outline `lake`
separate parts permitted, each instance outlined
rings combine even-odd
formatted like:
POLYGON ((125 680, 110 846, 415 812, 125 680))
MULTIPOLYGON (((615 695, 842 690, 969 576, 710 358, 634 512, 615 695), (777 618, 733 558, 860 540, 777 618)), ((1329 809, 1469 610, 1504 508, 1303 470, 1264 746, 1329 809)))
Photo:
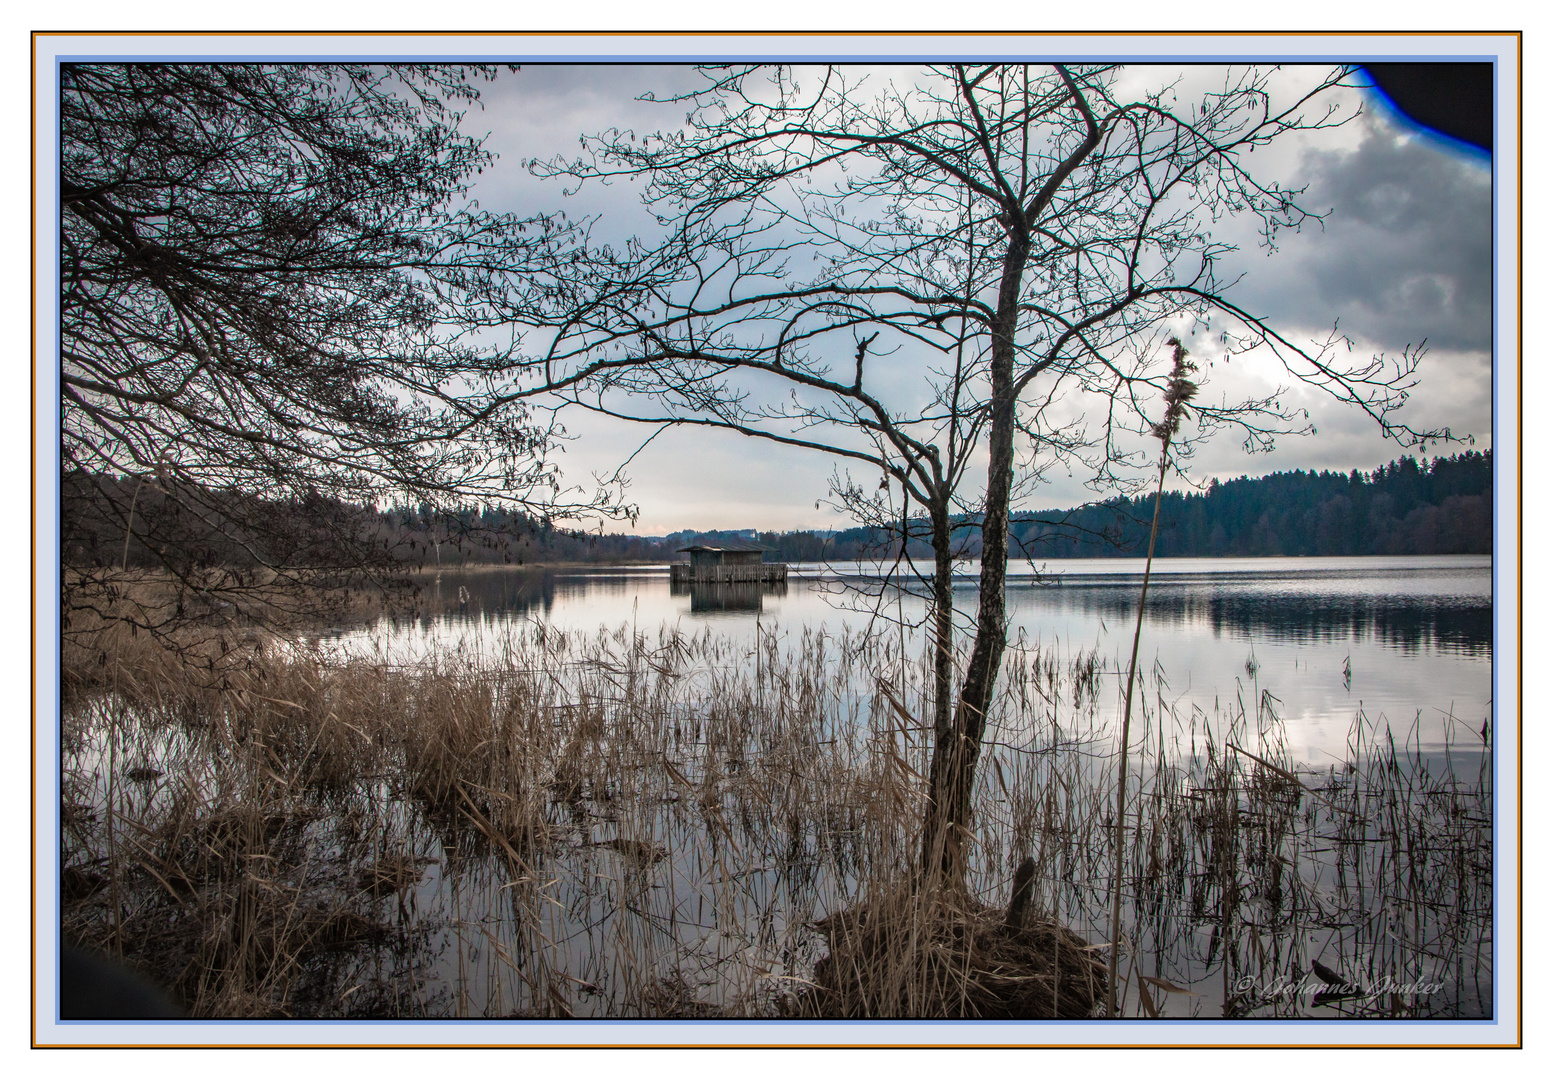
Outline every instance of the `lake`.
MULTIPOLYGON (((1140 646, 1139 672, 1159 671, 1179 707, 1209 714, 1238 700, 1248 704, 1267 694, 1284 723, 1288 752, 1297 760, 1321 767, 1340 756, 1359 711, 1429 750, 1448 740, 1479 744, 1492 710, 1493 602, 1492 560, 1487 556, 1155 560, 1140 646)), ((453 568, 425 580, 420 616, 331 632, 327 637, 334 648, 409 664, 437 649, 475 655, 501 647, 505 636, 531 621, 586 636, 627 624, 648 632, 665 625, 752 642, 756 633, 782 635, 825 626, 831 633, 904 623, 908 651, 921 649, 922 585, 908 574, 883 577, 875 566, 795 564, 786 586, 671 587, 666 566, 557 569, 453 568)), ((1094 651, 1107 672, 1126 669, 1144 561, 1136 559, 1083 559, 1012 565, 1007 590, 1011 642, 1069 658, 1094 651)), ((967 647, 978 590, 975 563, 958 567, 954 590, 960 649, 967 647)))
MULTIPOLYGON (((70 714, 62 770, 69 821, 62 850, 70 932, 125 937, 125 955, 166 962, 165 978, 199 981, 209 1015, 350 1017, 791 1016, 829 947, 819 922, 901 882, 918 856, 921 789, 931 747, 923 696, 922 582, 859 566, 798 566, 783 587, 671 587, 667 567, 458 570, 425 577, 413 614, 328 630, 239 673, 231 692, 84 698, 70 714), (115 867, 135 913, 121 926, 104 869, 115 867), (134 821, 134 844, 103 822, 134 821), (242 916, 229 935, 198 929, 242 916)), ((1109 941, 1111 896, 1122 901, 1121 1016, 1476 1018, 1493 1014, 1492 564, 1486 557, 1157 561, 1144 620, 1124 827, 1117 830, 1114 735, 1143 566, 1136 560, 1076 560, 1022 568, 1007 584, 1011 644, 973 795, 970 894, 1000 906, 1021 858, 1034 861, 1034 908, 1094 949, 1109 941), (1405 983, 1425 989, 1353 998, 1299 989, 1318 963, 1365 988, 1405 983), (1123 877, 1110 859, 1123 841, 1123 877)), ((961 650, 978 593, 975 565, 954 580, 961 650)))

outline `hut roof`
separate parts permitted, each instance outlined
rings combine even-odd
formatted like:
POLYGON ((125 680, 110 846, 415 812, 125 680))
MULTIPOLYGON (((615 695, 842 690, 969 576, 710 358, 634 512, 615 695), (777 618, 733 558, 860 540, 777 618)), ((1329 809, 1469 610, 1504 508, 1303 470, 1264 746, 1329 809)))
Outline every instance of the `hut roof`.
POLYGON ((763 552, 764 548, 757 544, 724 543, 717 545, 709 545, 697 544, 676 549, 680 552, 694 552, 698 551, 719 552, 742 552, 746 553, 763 552))

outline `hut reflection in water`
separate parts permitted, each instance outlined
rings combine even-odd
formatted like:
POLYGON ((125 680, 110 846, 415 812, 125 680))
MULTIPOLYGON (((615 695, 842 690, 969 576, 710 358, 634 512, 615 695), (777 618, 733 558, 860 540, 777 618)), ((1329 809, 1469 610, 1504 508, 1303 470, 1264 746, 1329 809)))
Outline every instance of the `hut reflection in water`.
POLYGON ((671 584, 671 595, 691 597, 691 613, 736 612, 761 612, 764 594, 783 595, 787 592, 785 582, 776 584, 763 584, 756 582, 717 583, 713 582, 677 582, 671 584))

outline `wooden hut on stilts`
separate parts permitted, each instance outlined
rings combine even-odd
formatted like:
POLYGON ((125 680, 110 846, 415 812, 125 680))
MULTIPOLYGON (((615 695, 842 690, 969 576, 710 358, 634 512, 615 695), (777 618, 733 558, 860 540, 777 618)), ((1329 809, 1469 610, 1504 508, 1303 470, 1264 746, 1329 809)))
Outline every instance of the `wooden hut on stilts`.
POLYGON ((739 583, 786 583, 788 567, 785 563, 764 563, 764 549, 753 545, 723 544, 718 546, 694 545, 679 549, 679 553, 688 555, 688 561, 670 563, 671 584, 739 583))

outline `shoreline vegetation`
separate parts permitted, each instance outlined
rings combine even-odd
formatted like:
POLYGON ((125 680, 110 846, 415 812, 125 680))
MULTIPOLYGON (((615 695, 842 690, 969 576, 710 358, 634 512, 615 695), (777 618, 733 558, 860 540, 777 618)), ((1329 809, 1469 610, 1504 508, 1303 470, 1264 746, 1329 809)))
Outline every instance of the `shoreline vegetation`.
MULTIPOLYGON (((193 1017, 1085 1017, 1103 1009, 1115 826, 1115 738, 1101 718, 1122 686, 1116 658, 1058 654, 1012 642, 975 794, 966 890, 918 892, 910 887, 930 738, 926 658, 901 654, 897 636, 765 629, 754 646, 702 631, 564 633, 537 623, 514 629, 493 658, 438 653, 412 669, 322 655, 261 632, 177 649, 119 619, 66 643, 63 717, 61 892, 65 940, 120 959, 164 988, 193 1017)), ((1123 861, 1119 1016, 1457 1017, 1491 1015, 1491 791, 1484 738, 1448 728, 1445 755, 1421 752, 1419 734, 1356 717, 1344 762, 1317 769, 1288 758, 1275 701, 1248 680, 1242 698, 1207 713, 1170 693, 1164 671, 1140 684, 1123 861), (1287 993, 1321 971, 1340 974, 1345 994, 1287 993)))

